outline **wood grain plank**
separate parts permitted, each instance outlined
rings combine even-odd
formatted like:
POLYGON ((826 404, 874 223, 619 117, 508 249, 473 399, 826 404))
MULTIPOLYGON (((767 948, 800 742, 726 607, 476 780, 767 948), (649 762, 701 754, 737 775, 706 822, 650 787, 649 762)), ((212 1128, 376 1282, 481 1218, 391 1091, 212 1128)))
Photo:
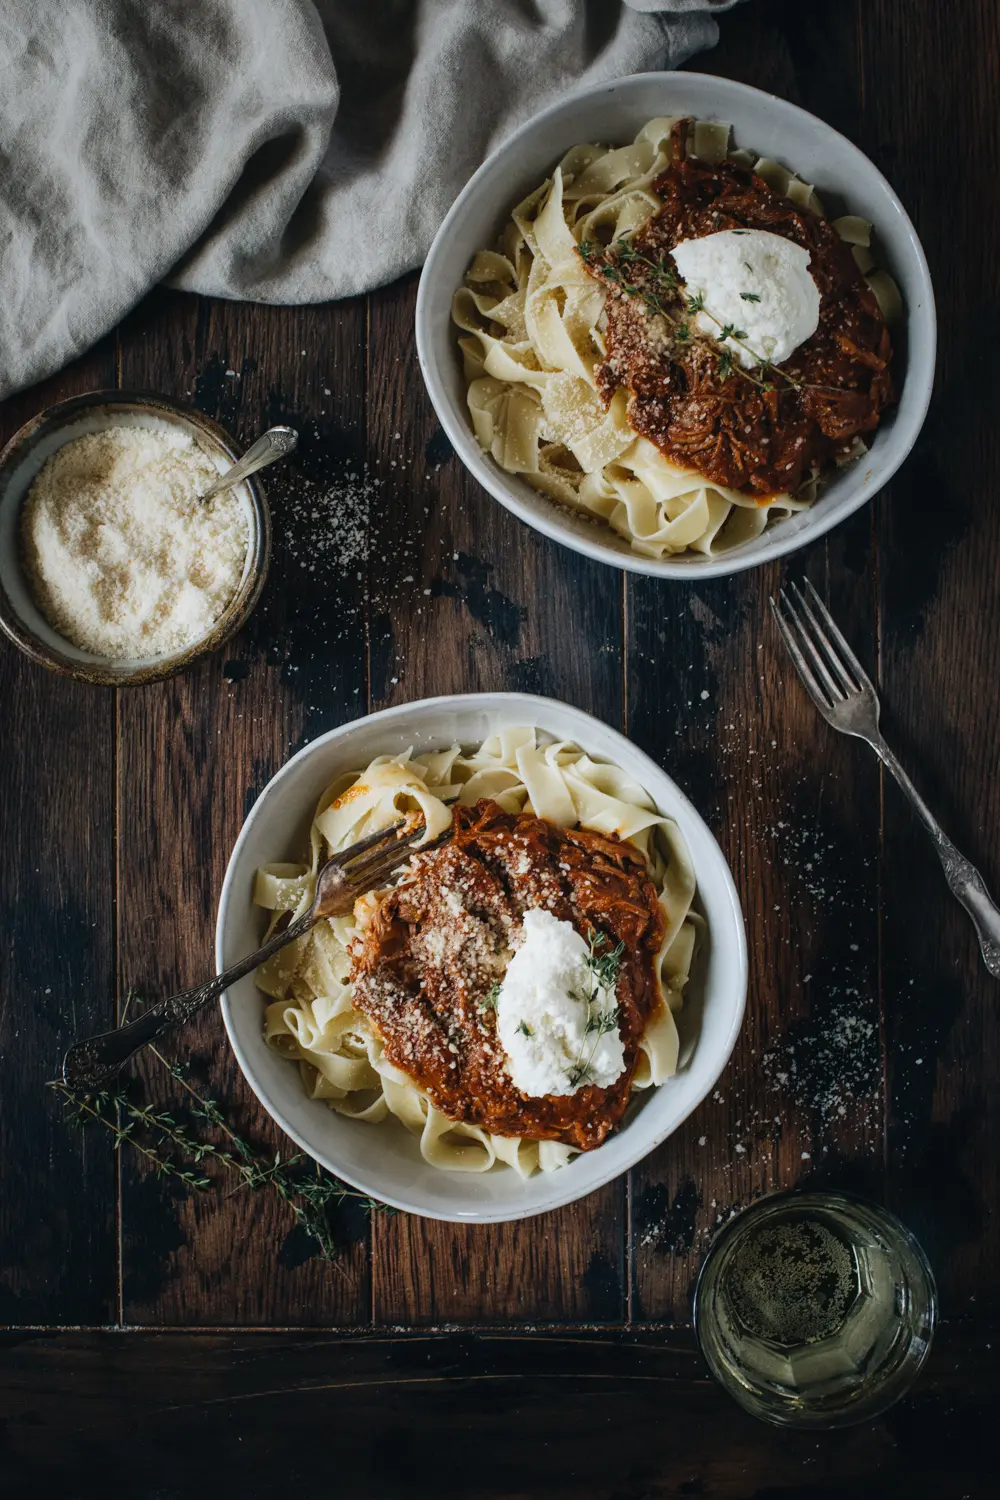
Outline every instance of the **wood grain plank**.
MULTIPOLYGON (((193 983, 213 969, 215 910, 225 866, 241 823, 268 779, 307 738, 354 715, 365 694, 365 621, 360 589, 326 544, 334 501, 326 495, 359 460, 364 411, 364 308, 360 303, 296 310, 202 302, 176 295, 153 297, 129 320, 122 332, 122 382, 195 401, 246 444, 269 423, 287 420, 303 434, 297 458, 268 484, 274 520, 274 560, 262 604, 241 637, 179 678, 120 694, 120 963, 123 983, 157 996, 193 983)), ((315 1323, 368 1321, 367 1226, 362 1215, 345 1211, 339 1224, 344 1253, 332 1268, 316 1256, 274 1194, 178 1194, 126 1154, 123 1172, 123 1315, 129 1323, 315 1323)), ((176 1054, 195 1058, 193 1075, 256 1140, 288 1154, 293 1149, 257 1105, 231 1056, 217 1011, 203 1015, 175 1045, 176 1054)), ((145 1059, 139 1068, 147 1093, 162 1098, 166 1080, 156 1060, 145 1059)))
MULTIPOLYGON (((883 0, 864 10, 865 141, 913 216, 930 262, 938 308, 939 353, 934 400, 917 448, 879 504, 883 730, 958 847, 977 863, 995 896, 1000 897, 997 662, 1000 657, 1000 516, 994 494, 1000 451, 996 414, 999 377, 989 350, 996 313, 994 240, 1000 229, 1000 124, 993 106, 1000 77, 1000 15, 990 0, 969 0, 956 27, 929 0, 917 0, 904 18, 883 0), (952 141, 973 140, 957 175, 947 134, 952 141)), ((935 854, 889 777, 885 792, 885 982, 890 1070, 890 1200, 925 1239, 940 1280, 944 1306, 978 1316, 1000 1304, 996 1267, 1000 1258, 1000 1146, 998 986, 981 964, 971 923, 947 891, 935 854)))
MULTIPOLYGON (((713 1094, 655 1155, 633 1172, 634 1317, 688 1317, 694 1277, 715 1228, 760 1194, 805 1183, 836 1184, 883 1195, 883 1116, 878 983, 878 776, 872 759, 828 730, 796 680, 769 616, 767 601, 786 577, 812 577, 864 659, 874 662, 872 521, 864 512, 832 537, 787 562, 712 583, 670 587, 637 580, 628 589, 628 732, 678 780, 710 823, 736 876, 747 925, 751 977, 746 1020, 733 1057, 713 1094)), ((765 4, 728 16, 721 48, 695 65, 754 83, 795 100, 850 134, 856 129, 860 88, 855 49, 856 6, 765 4)))
MULTIPOLYGON (((372 552, 372 706, 458 691, 519 690, 561 697, 614 724, 621 723, 620 630, 621 577, 548 544, 497 505, 464 472, 443 442, 417 368, 412 333, 415 282, 412 278, 372 299, 370 389, 379 395, 370 405, 368 454, 381 488, 372 552)), ((411 1325, 434 1321, 556 1318, 615 1321, 624 1315, 624 1209, 620 1182, 554 1215, 518 1224, 484 1227, 441 1225, 401 1217, 375 1225, 373 1274, 376 1320, 411 1325)))
POLYGON ((774 1495, 801 1500, 984 1500, 995 1493, 994 1456, 982 1437, 997 1397, 997 1372, 989 1351, 989 1328, 944 1326, 914 1394, 877 1421, 835 1433, 788 1432, 753 1421, 705 1376, 689 1330, 659 1329, 648 1338, 485 1336, 348 1339, 317 1335, 77 1334, 11 1338, 0 1352, 0 1393, 7 1419, 4 1491, 9 1500, 63 1493, 87 1500, 113 1492, 123 1500, 176 1500, 222 1488, 255 1500, 326 1488, 335 1464, 337 1494, 347 1500, 408 1500, 447 1495, 455 1500, 610 1500, 679 1500, 686 1495, 735 1500, 774 1495))
MULTIPOLYGON (((839 1184, 881 1196, 883 1108, 877 973, 878 781, 875 764, 823 723, 785 660, 766 603, 782 581, 778 567, 677 591, 638 581, 629 590, 629 735, 663 765, 693 800, 720 842, 737 882, 747 927, 750 979, 746 1019, 733 1056, 714 1092, 663 1146, 632 1173, 636 1317, 686 1318, 697 1267, 715 1227, 760 1194, 805 1183, 839 1184)), ((863 516, 789 564, 784 576, 811 576, 864 658, 874 657, 868 518, 863 516)))
POLYGON ((777 94, 816 114, 854 141, 859 137, 862 79, 857 39, 864 0, 814 0, 806 7, 798 0, 755 0, 720 19, 720 43, 711 52, 699 54, 684 65, 685 69, 723 76, 777 94))
MULTIPOLYGON (((0 778, 0 819, 4 848, 0 877, 3 941, 0 947, 0 1058, 4 1077, 0 1130, 0 1315, 7 1322, 82 1321, 110 1319, 116 1304, 115 1166, 111 1140, 82 1133, 65 1115, 59 1099, 43 1085, 58 1073, 62 1054, 75 1036, 111 1024, 115 1006, 114 919, 115 736, 113 692, 58 677, 31 663, 4 637, 0 643, 0 703, 4 704, 3 774, 0 778)), ((110 339, 53 379, 7 401, 0 412, 0 440, 5 444, 18 427, 50 403, 115 383, 115 340, 110 339)))

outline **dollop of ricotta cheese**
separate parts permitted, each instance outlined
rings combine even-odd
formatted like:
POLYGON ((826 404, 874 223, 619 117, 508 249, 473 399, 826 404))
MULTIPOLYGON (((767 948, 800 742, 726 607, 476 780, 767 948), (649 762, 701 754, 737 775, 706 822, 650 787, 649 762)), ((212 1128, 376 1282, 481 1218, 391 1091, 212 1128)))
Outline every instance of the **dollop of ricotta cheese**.
POLYGON ((591 950, 570 922, 560 920, 545 908, 527 909, 523 919, 523 939, 509 964, 499 990, 496 1009, 498 1035, 505 1052, 505 1066, 516 1088, 528 1096, 569 1095, 590 1084, 608 1088, 624 1071, 624 1050, 618 1026, 614 989, 601 984, 588 961, 591 950))
POLYGON ((723 341, 746 369, 754 366, 758 357, 779 366, 817 330, 820 310, 820 292, 808 268, 811 258, 808 252, 787 238, 767 231, 755 230, 725 230, 679 243, 671 253, 689 296, 702 300, 704 309, 695 315, 695 328, 717 338, 727 324, 744 334, 738 342, 730 337, 723 341))

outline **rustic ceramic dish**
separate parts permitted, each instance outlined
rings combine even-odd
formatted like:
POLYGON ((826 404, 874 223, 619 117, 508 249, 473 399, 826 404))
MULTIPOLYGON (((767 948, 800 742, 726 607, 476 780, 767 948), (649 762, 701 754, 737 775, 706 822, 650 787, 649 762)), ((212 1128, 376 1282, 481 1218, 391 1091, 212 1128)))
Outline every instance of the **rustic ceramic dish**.
POLYGON ((391 708, 335 729, 306 746, 267 784, 246 821, 230 859, 220 899, 216 933, 217 973, 260 946, 266 915, 252 901, 255 870, 263 863, 296 858, 308 845, 309 827, 318 798, 336 774, 366 765, 377 755, 477 744, 504 726, 534 725, 546 739, 574 740, 596 759, 620 765, 644 786, 662 812, 675 819, 688 845, 698 882, 696 906, 706 920, 706 937, 694 965, 679 1023, 681 1046, 679 1072, 660 1087, 644 1091, 631 1105, 620 1128, 598 1149, 576 1156, 564 1168, 525 1180, 506 1167, 479 1175, 437 1169, 423 1160, 417 1140, 395 1119, 373 1126, 338 1114, 305 1093, 298 1067, 267 1046, 262 1035, 264 999, 250 975, 229 988, 222 1001, 223 1018, 237 1061, 256 1095, 278 1124, 304 1151, 356 1188, 407 1212, 448 1221, 492 1222, 527 1218, 581 1198, 627 1170, 667 1138, 713 1088, 730 1055, 743 1019, 747 978, 747 958, 743 919, 733 879, 715 838, 688 799, 664 771, 619 733, 579 710, 551 699, 522 694, 494 693, 442 697, 391 708))
POLYGON ((218 424, 196 411, 153 394, 118 391, 98 391, 52 405, 23 425, 0 454, 0 627, 34 661, 60 674, 96 684, 135 685, 171 676, 220 646, 242 628, 259 599, 267 575, 271 545, 270 516, 264 489, 256 477, 233 487, 247 518, 249 539, 242 580, 230 604, 206 635, 177 652, 132 660, 109 660, 74 646, 51 627, 37 608, 22 570, 19 531, 21 508, 32 483, 47 458, 70 440, 114 426, 134 426, 154 429, 181 428, 190 434, 223 473, 242 456, 237 444, 218 424))
POLYGON ((824 122, 782 99, 731 80, 681 71, 635 75, 576 91, 522 125, 481 166, 454 203, 435 237, 421 276, 416 309, 416 341, 421 371, 441 425, 463 464, 496 500, 542 534, 595 560, 654 577, 692 580, 734 573, 773 560, 809 544, 865 504, 891 478, 914 445, 926 414, 934 377, 936 334, 935 303, 926 259, 913 226, 892 187, 863 153, 824 122), (758 538, 709 558, 692 552, 656 560, 639 554, 611 528, 555 504, 517 476, 504 471, 479 446, 471 426, 451 301, 476 251, 492 245, 514 205, 546 177, 567 150, 582 141, 625 144, 652 118, 677 113, 732 123, 737 144, 778 159, 816 187, 829 210, 858 214, 873 222, 878 261, 897 279, 906 309, 906 332, 896 370, 901 383, 899 404, 879 429, 866 456, 828 477, 814 505, 767 528, 758 538))

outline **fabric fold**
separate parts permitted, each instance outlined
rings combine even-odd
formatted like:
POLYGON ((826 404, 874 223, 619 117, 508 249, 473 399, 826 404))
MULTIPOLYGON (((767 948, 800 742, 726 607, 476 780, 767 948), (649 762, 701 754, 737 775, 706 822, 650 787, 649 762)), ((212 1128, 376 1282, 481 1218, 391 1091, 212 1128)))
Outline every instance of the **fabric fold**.
POLYGON ((523 121, 573 88, 638 71, 674 66, 718 39, 714 15, 736 0, 627 0, 224 0, 32 0, 0 0, 0 65, 5 86, 0 109, 0 239, 4 252, 4 298, 0 304, 0 396, 54 372, 103 336, 160 280, 213 296, 291 304, 321 302, 370 290, 419 265, 449 204, 484 157, 523 121))

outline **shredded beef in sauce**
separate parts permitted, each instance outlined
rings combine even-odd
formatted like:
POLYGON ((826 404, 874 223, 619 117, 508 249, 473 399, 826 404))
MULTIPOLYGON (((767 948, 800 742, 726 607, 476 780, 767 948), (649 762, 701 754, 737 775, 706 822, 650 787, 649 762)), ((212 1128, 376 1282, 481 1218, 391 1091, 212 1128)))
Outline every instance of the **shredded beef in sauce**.
POLYGON ((456 807, 450 841, 416 858, 413 871, 381 903, 354 959, 353 1003, 372 1020, 384 1042, 387 1059, 410 1075, 448 1118, 479 1124, 495 1134, 562 1141, 584 1151, 598 1146, 625 1113, 646 1022, 660 1000, 653 967, 664 933, 662 910, 642 856, 630 844, 583 829, 566 830, 528 814, 512 815, 485 799, 472 808, 456 807), (535 1097, 520 1093, 508 1075, 488 995, 503 975, 526 909, 543 906, 587 937, 595 928, 613 943, 625 942, 616 991, 626 1070, 608 1089, 587 1085, 570 1095, 535 1097))
MULTIPOLYGON (((698 337, 683 349, 666 337, 666 320, 649 311, 642 299, 610 286, 606 310, 608 359, 598 372, 598 385, 607 403, 620 385, 630 389, 629 423, 675 463, 694 468, 718 484, 764 499, 774 494, 794 492, 818 470, 852 454, 853 439, 876 428, 883 412, 895 399, 890 373, 891 341, 880 310, 848 247, 828 221, 802 210, 751 172, 728 160, 711 167, 682 159, 674 161, 652 184, 664 207, 628 238, 631 245, 651 261, 670 260, 669 251, 680 242, 728 229, 759 229, 782 235, 807 250, 821 300, 819 328, 779 369, 800 383, 796 389, 780 373, 764 377, 775 389, 763 390, 739 371, 735 355, 731 373, 719 372, 720 344, 698 337)), ((613 249, 587 265, 600 280, 615 263, 613 249)), ((685 319, 683 283, 672 295, 678 318, 685 319)), ((641 287, 644 270, 628 268, 627 280, 641 287)), ((682 135, 675 133, 675 152, 683 153, 682 135)))

